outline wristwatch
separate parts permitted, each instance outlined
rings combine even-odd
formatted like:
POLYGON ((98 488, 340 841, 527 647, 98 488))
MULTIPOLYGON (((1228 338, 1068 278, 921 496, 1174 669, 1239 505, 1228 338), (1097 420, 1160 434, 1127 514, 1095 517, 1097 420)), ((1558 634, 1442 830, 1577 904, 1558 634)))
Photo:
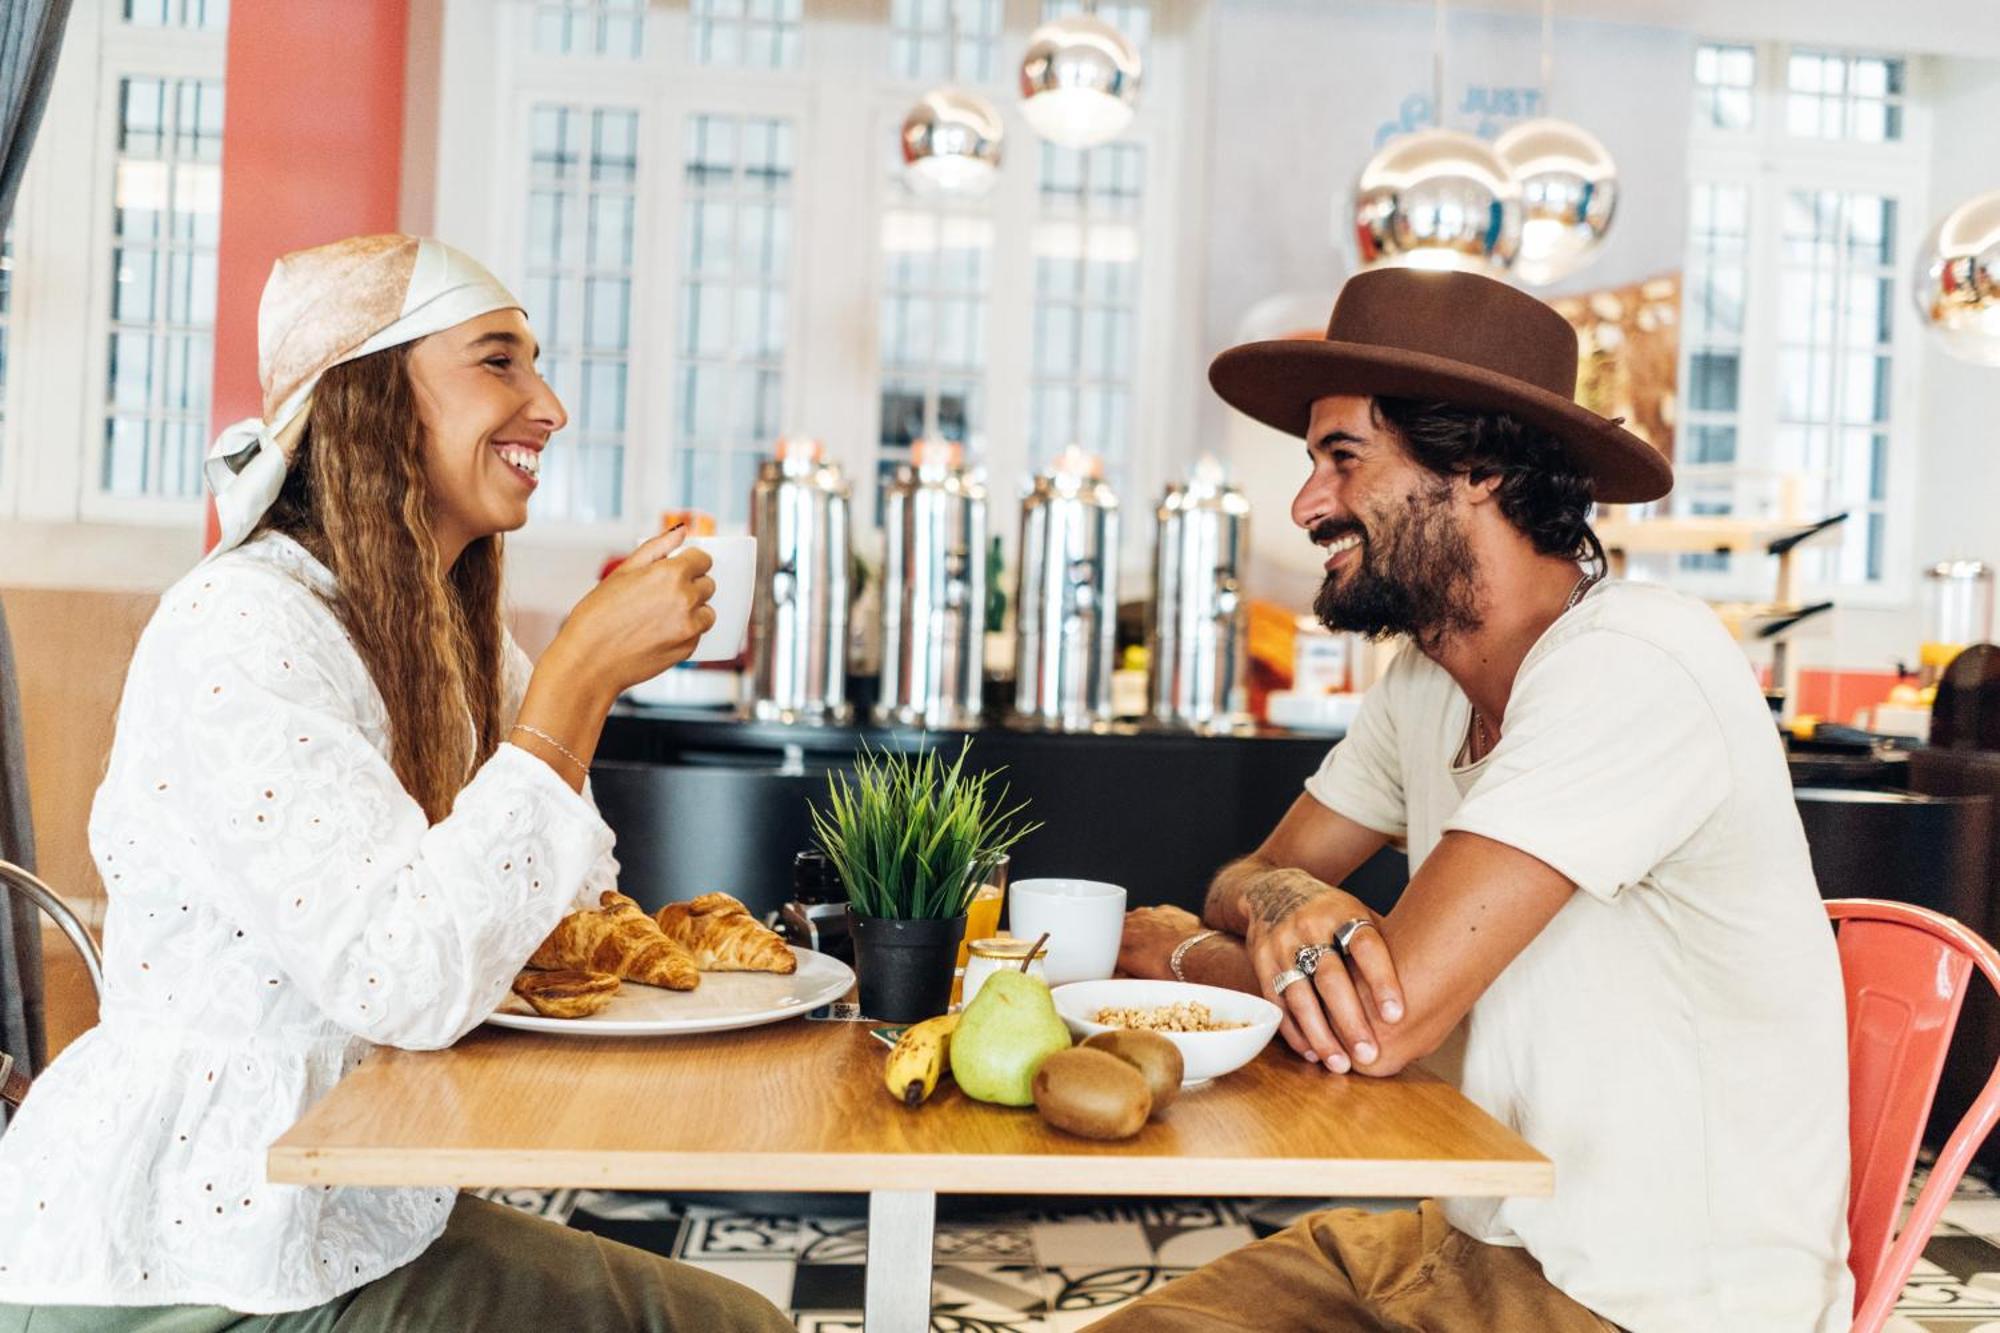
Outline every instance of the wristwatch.
POLYGON ((1188 978, 1184 975, 1183 966, 1185 957, 1194 946, 1221 933, 1213 928, 1198 932, 1182 940, 1174 949, 1170 957, 1170 970, 1174 979, 1187 984, 1188 978))

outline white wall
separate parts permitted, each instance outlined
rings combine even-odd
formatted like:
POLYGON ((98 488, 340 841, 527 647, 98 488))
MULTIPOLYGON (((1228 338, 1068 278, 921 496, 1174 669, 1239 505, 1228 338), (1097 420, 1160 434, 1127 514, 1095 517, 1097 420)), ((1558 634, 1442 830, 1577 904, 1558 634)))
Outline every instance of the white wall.
MULTIPOLYGON (((1921 415, 1924 443, 1920 454, 1919 523, 1915 556, 1920 565, 1963 555, 2000 562, 2000 428, 2000 368, 1974 365, 1950 356, 1934 339, 1926 339, 1921 415)), ((1921 225, 1928 229, 1953 208, 1978 193, 2000 189, 2000 145, 1993 136, 2000 123, 2000 61, 1928 60, 1920 73, 1935 99, 1937 123, 1931 174, 1931 211, 1921 225)), ((1992 15, 1994 27, 2000 28, 2000 7, 1992 15)))

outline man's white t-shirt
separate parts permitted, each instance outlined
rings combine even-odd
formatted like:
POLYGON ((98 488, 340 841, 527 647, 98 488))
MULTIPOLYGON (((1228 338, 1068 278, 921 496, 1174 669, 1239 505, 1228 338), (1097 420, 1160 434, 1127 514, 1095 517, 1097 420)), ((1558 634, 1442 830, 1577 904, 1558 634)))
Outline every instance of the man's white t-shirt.
POLYGON ((1462 1061, 1454 1079, 1466 1095, 1554 1161, 1554 1197, 1444 1200, 1450 1223, 1483 1242, 1526 1246, 1557 1289, 1635 1333, 1846 1330, 1853 1314, 1845 1216, 1849 1157, 1844 992, 1831 930, 1817 890, 1780 743, 1746 659, 1703 603, 1654 585, 1602 583, 1544 633, 1519 668, 1497 747, 1480 763, 1459 768, 1471 713, 1465 695, 1442 668, 1415 650, 1401 653, 1306 789, 1326 807, 1403 841, 1416 868, 1448 831, 1475 833, 1529 853, 1574 881, 1578 891, 1478 1000, 1444 1053, 1462 1061))

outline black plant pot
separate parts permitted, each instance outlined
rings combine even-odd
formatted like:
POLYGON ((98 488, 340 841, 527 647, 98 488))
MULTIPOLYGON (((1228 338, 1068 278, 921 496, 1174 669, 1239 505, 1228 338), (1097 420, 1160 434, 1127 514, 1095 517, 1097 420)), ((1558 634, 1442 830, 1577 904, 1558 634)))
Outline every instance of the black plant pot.
POLYGON ((910 920, 863 917, 848 909, 849 932, 854 944, 861 1009, 866 1016, 894 1023, 911 1023, 945 1013, 949 1006, 957 952, 966 924, 966 915, 945 919, 910 920))

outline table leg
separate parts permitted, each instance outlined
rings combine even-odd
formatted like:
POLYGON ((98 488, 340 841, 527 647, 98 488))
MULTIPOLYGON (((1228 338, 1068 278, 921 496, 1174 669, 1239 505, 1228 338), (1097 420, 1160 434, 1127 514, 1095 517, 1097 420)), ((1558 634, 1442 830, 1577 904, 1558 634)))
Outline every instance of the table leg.
POLYGON ((932 1191, 874 1190, 870 1194, 865 1296, 865 1326, 869 1333, 926 1333, 930 1326, 931 1275, 936 1195, 932 1191))

